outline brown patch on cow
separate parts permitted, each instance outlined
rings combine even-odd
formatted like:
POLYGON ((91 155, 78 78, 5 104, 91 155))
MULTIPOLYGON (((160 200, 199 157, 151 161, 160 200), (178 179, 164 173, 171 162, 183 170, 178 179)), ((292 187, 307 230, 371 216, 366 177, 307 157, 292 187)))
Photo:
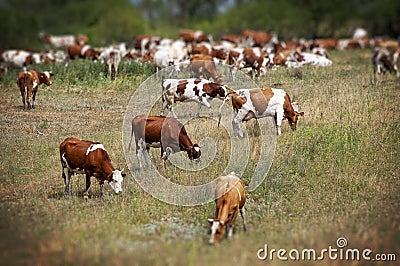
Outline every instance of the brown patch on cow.
POLYGON ((188 82, 187 80, 181 80, 178 82, 177 89, 177 93, 180 94, 184 94, 185 90, 187 86, 188 82))
MULTIPOLYGON (((212 83, 205 83, 203 86, 203 90, 205 93, 206 94, 214 98, 219 94, 221 86, 220 84, 214 83, 210 82, 212 83)), ((224 97, 223 95, 222 97, 224 97)))
POLYGON ((274 94, 270 88, 264 88, 260 89, 253 89, 249 91, 250 95, 250 98, 257 113, 261 114, 264 113, 268 106, 269 102, 269 101, 273 96, 274 94))
POLYGON ((199 91, 197 87, 198 86, 194 86, 193 91, 194 91, 196 96, 199 96, 199 91))
POLYGON ((201 79, 195 79, 194 81, 194 85, 195 83, 196 85, 200 83, 201 81, 201 79))
POLYGON ((236 111, 242 108, 242 107, 247 101, 246 97, 240 96, 236 93, 232 96, 232 105, 234 110, 236 111))

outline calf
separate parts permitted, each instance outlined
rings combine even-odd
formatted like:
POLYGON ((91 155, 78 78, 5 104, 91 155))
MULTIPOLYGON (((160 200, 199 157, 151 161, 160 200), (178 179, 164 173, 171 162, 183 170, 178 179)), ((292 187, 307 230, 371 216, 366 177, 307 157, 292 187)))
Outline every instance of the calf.
POLYGON ((200 113, 201 105, 204 105, 209 108, 211 114, 211 106, 209 102, 216 97, 224 100, 227 93, 227 90, 225 86, 210 81, 205 79, 164 79, 162 82, 162 98, 163 104, 161 113, 163 114, 165 109, 168 108, 173 114, 175 118, 176 115, 173 109, 173 105, 178 101, 183 102, 187 102, 192 101, 197 102, 199 107, 197 115, 201 114, 200 113))
POLYGON ((51 78, 53 75, 53 73, 48 71, 42 72, 38 72, 34 70, 28 70, 30 71, 25 70, 18 73, 17 84, 19 88, 21 93, 24 110, 26 110, 26 106, 30 110, 31 108, 35 108, 35 100, 36 94, 38 90, 39 85, 43 83, 48 86, 52 84, 51 78))
POLYGON ((65 194, 69 195, 70 191, 69 190, 70 179, 73 174, 86 174, 86 188, 84 192, 84 198, 88 198, 89 194, 88 191, 92 182, 90 179, 93 175, 99 181, 101 194, 102 196, 102 188, 105 180, 107 181, 116 194, 122 191, 122 185, 123 179, 126 175, 112 166, 110 157, 102 144, 87 140, 82 140, 71 137, 64 140, 60 145, 60 159, 62 167, 62 173, 65 183, 65 194))
POLYGON ((142 154, 144 157, 149 168, 151 164, 149 156, 149 151, 150 147, 157 148, 161 148, 161 157, 164 161, 164 165, 170 154, 186 150, 188 157, 191 161, 200 159, 201 153, 200 148, 197 144, 193 144, 188 136, 184 126, 176 119, 174 118, 162 116, 152 116, 140 115, 133 118, 132 123, 132 130, 128 150, 130 150, 133 134, 135 135, 136 151, 140 169, 142 169, 142 154))
POLYGON ((244 230, 247 231, 247 225, 245 217, 245 210, 244 206, 246 201, 246 196, 241 181, 233 171, 230 175, 218 177, 216 185, 215 198, 216 210, 214 219, 207 219, 211 225, 211 236, 209 242, 211 244, 217 244, 221 240, 225 233, 225 227, 227 227, 228 235, 227 233, 228 238, 232 238, 234 224, 239 212, 240 212, 243 222, 244 230))
POLYGON ((287 119, 292 130, 295 130, 297 122, 299 116, 303 116, 304 112, 298 112, 298 102, 291 103, 289 95, 284 91, 280 89, 268 88, 257 88, 253 89, 244 89, 228 93, 233 94, 232 99, 232 103, 234 111, 234 117, 232 124, 235 136, 243 137, 243 133, 240 126, 241 122, 256 118, 256 119, 268 116, 274 117, 278 135, 281 135, 281 124, 283 119, 287 119))

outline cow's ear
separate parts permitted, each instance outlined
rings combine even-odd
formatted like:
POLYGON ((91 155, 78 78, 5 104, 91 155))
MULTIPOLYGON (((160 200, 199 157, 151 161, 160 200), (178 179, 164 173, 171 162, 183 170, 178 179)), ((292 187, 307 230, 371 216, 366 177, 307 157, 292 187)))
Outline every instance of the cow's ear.
POLYGON ((122 177, 126 177, 126 173, 121 173, 122 177))
POLYGON ((210 218, 209 217, 208 222, 212 224, 214 221, 215 220, 210 218))
POLYGON ((49 73, 51 77, 55 75, 54 74, 53 72, 49 72, 49 73))
POLYGON ((302 112, 298 113, 299 116, 303 116, 304 114, 304 112, 302 112))

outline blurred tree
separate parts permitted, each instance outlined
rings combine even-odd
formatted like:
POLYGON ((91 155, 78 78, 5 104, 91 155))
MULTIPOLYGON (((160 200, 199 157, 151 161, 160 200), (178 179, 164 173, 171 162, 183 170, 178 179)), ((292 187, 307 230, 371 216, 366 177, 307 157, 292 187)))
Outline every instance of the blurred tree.
POLYGON ((0 16, 3 20, 0 24, 0 48, 13 48, 36 49, 43 48, 43 44, 38 38, 39 31, 43 30, 48 33, 56 35, 63 34, 87 34, 92 45, 103 45, 110 42, 125 41, 132 39, 135 35, 140 34, 146 31, 146 24, 138 8, 131 4, 129 0, 107 0, 103 1, 91 0, 71 0, 67 1, 61 0, 33 0, 29 1, 19 0, 4 0, 0 5, 0 16))

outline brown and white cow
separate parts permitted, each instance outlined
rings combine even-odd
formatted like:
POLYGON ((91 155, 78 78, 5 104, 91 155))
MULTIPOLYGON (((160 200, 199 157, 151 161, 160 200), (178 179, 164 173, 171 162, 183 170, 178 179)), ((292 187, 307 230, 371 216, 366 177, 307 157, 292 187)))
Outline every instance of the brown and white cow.
POLYGON ((101 196, 102 194, 102 188, 105 181, 107 181, 116 194, 122 191, 122 187, 123 177, 127 176, 119 170, 116 170, 111 163, 111 160, 103 145, 98 142, 95 142, 87 140, 82 140, 71 137, 65 139, 60 145, 60 159, 62 167, 62 173, 65 183, 65 194, 69 196, 69 188, 71 176, 75 174, 85 174, 86 178, 86 188, 84 192, 84 198, 88 198, 89 194, 88 191, 91 184, 91 178, 92 176, 96 177, 100 184, 101 196))
POLYGON ((32 64, 33 64, 33 60, 32 53, 24 50, 6 50, 1 53, 1 61, 3 61, 6 65, 20 67, 28 66, 32 64))
POLYGON ((296 102, 291 103, 289 95, 283 89, 267 88, 257 88, 253 89, 243 89, 233 92, 227 93, 232 95, 232 104, 234 111, 234 117, 232 124, 235 136, 243 137, 243 133, 240 126, 241 122, 249 120, 253 118, 260 118, 270 116, 274 117, 278 135, 281 135, 281 125, 283 120, 287 119, 292 130, 296 130, 297 121, 299 116, 303 116, 305 112, 298 112, 298 103, 296 102))
POLYGON ((56 48, 68 47, 68 46, 77 44, 80 45, 84 45, 88 43, 89 41, 88 37, 86 35, 80 34, 76 36, 72 35, 49 35, 44 32, 40 32, 39 34, 39 38, 43 40, 46 44, 53 46, 56 48))
POLYGON ((70 59, 81 58, 86 59, 90 59, 97 60, 101 52, 93 48, 89 45, 71 45, 67 47, 68 54, 70 59))
POLYGON ((225 176, 219 176, 216 184, 215 199, 216 209, 214 219, 207 219, 211 225, 211 236, 209 242, 211 244, 217 244, 225 234, 226 228, 228 232, 227 235, 228 239, 232 237, 234 224, 239 212, 243 220, 244 231, 247 231, 247 225, 245 217, 245 210, 244 206, 246 201, 246 195, 241 181, 234 172, 232 172, 225 176))
POLYGON ((202 76, 203 78, 208 79, 212 78, 215 82, 222 83, 223 81, 222 77, 218 72, 216 68, 216 66, 212 56, 210 55, 199 54, 195 54, 190 57, 190 77, 199 78, 202 76))
POLYGON ((225 86, 205 79, 192 78, 190 79, 164 79, 162 82, 162 100, 163 102, 161 114, 163 114, 165 109, 168 108, 172 112, 174 117, 176 117, 173 107, 176 102, 198 102, 198 111, 197 115, 201 114, 200 113, 201 107, 203 105, 210 109, 210 116, 211 114, 211 108, 210 101, 215 98, 218 98, 224 101, 227 94, 227 90, 225 86))
POLYGON ((118 70, 121 60, 121 51, 113 47, 109 47, 100 53, 99 58, 103 64, 105 64, 106 67, 108 71, 108 76, 112 79, 116 79, 116 78, 118 74, 118 70))
POLYGON ((201 153, 200 148, 197 144, 193 144, 188 135, 184 126, 176 119, 171 117, 138 115, 132 119, 132 130, 128 150, 130 150, 133 134, 135 135, 136 151, 140 169, 142 169, 142 157, 143 155, 148 166, 150 169, 151 163, 149 153, 150 147, 157 148, 161 148, 161 157, 165 163, 169 155, 175 153, 186 150, 188 157, 191 161, 200 159, 201 153))
POLYGON ((392 50, 390 51, 395 51, 391 53, 387 48, 381 47, 375 47, 373 52, 372 59, 374 74, 375 83, 379 82, 378 78, 381 74, 385 74, 387 72, 394 74, 398 77, 400 77, 400 73, 397 65, 400 51, 400 47, 396 50, 392 50))
POLYGON ((30 71, 25 70, 18 73, 17 84, 19 88, 21 93, 24 110, 28 109, 35 108, 35 104, 34 106, 37 91, 40 84, 45 84, 48 86, 52 84, 51 78, 54 74, 52 72, 46 71, 42 72, 38 72, 34 70, 28 70, 30 71))

